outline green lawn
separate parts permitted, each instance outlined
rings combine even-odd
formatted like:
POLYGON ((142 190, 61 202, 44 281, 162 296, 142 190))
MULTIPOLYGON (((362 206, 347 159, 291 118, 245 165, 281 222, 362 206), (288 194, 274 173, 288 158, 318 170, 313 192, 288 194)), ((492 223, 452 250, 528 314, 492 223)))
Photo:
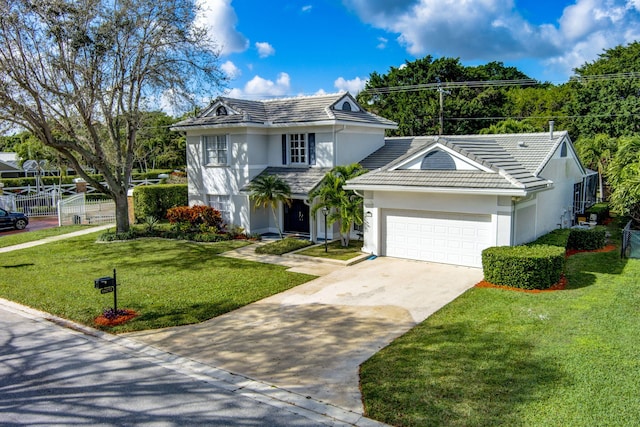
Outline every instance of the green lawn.
POLYGON ((355 241, 351 240, 346 248, 342 246, 340 241, 332 241, 327 244, 327 251, 326 253, 324 245, 317 245, 299 252, 297 254, 316 257, 327 258, 346 261, 362 254, 361 250, 363 243, 362 241, 355 241))
POLYGON ((69 233, 87 228, 89 226, 75 225, 71 226, 56 227, 34 231, 24 232, 16 234, 5 234, 0 231, 0 248, 38 240, 48 237, 69 233))
POLYGON ((572 256, 567 261, 568 290, 535 294, 496 289, 473 288, 363 364, 361 368, 361 383, 367 415, 397 426, 613 426, 636 425, 640 417, 640 344, 640 260, 621 260, 618 251, 604 253, 584 253, 572 256))
POLYGON ((113 268, 117 268, 118 288, 118 308, 130 308, 141 315, 125 325, 112 328, 113 332, 140 330, 200 322, 303 283, 315 276, 285 272, 286 267, 257 263, 217 256, 221 252, 247 244, 244 240, 204 244, 158 239, 143 239, 113 243, 94 243, 99 234, 95 233, 36 247, 3 254, 0 258, 0 296, 83 324, 92 325, 94 318, 113 305, 113 294, 101 294, 94 286, 94 279, 112 275, 113 268))

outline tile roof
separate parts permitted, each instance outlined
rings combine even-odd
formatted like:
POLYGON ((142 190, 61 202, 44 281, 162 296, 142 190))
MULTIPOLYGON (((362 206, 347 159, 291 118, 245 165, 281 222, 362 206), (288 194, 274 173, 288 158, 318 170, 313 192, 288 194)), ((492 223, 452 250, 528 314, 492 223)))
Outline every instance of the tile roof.
POLYGON ((263 126, 297 124, 317 122, 350 122, 387 128, 397 128, 396 123, 392 121, 368 112, 358 106, 354 111, 345 111, 332 108, 337 102, 346 97, 351 104, 358 105, 354 98, 348 93, 333 94, 270 100, 247 100, 224 97, 219 97, 215 100, 197 117, 187 119, 177 123, 172 127, 176 130, 186 130, 191 128, 225 126, 263 126), (215 115, 218 106, 223 106, 227 109, 228 115, 215 115))
MULTIPOLYGON (((306 195, 316 186, 317 186, 324 177, 326 173, 330 171, 330 168, 302 168, 280 167, 268 167, 253 179, 254 180, 263 175, 274 175, 278 176, 288 183, 291 189, 292 195, 306 195)), ((248 192, 249 190, 248 186, 241 189, 242 192, 248 192)))
POLYGON ((549 133, 492 135, 434 136, 394 138, 387 138, 384 146, 361 161, 361 165, 372 171, 349 181, 349 186, 396 186, 467 190, 511 190, 525 191, 547 187, 551 183, 539 174, 563 140, 568 137, 567 132, 555 132, 552 139, 549 133), (404 163, 437 143, 482 166, 491 171, 473 170, 411 170, 398 168, 404 163))

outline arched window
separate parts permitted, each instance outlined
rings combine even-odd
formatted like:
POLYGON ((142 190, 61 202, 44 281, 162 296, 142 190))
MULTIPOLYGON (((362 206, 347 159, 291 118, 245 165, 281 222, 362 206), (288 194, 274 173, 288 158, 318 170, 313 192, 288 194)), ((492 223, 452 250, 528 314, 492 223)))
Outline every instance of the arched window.
POLYGON ((224 116, 228 115, 226 108, 223 106, 219 106, 216 110, 216 116, 224 116))
POLYGON ((342 105, 342 110, 345 111, 352 111, 352 107, 350 103, 348 102, 344 102, 342 105))
POLYGON ((441 150, 435 150, 426 154, 422 161, 421 166, 421 170, 456 170, 456 166, 454 161, 452 157, 447 153, 441 150))
POLYGON ((567 157, 567 147, 566 142, 563 142, 561 146, 560 157, 567 157))

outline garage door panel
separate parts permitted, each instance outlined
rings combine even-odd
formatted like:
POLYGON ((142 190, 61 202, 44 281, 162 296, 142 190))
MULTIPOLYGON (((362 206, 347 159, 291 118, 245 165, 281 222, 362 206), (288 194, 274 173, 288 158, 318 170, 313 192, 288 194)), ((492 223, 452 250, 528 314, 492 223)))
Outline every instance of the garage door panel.
POLYGON ((386 236, 384 242, 383 254, 389 256, 478 267, 481 267, 481 251, 487 247, 491 246, 491 215, 485 215, 433 212, 388 210, 382 213, 386 236))

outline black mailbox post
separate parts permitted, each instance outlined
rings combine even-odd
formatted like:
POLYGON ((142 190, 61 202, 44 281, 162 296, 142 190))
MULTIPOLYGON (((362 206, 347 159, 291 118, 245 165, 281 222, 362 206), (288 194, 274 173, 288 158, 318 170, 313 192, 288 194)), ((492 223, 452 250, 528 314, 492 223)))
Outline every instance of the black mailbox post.
POLYGON ((95 279, 94 283, 94 287, 97 289, 101 289, 113 286, 115 286, 115 279, 111 277, 104 277, 96 279, 95 279))
POLYGON ((102 294, 107 293, 113 292, 114 296, 114 306, 113 308, 114 312, 117 312, 117 291, 116 272, 116 269, 113 270, 113 277, 102 277, 94 280, 94 288, 99 289, 102 294))

